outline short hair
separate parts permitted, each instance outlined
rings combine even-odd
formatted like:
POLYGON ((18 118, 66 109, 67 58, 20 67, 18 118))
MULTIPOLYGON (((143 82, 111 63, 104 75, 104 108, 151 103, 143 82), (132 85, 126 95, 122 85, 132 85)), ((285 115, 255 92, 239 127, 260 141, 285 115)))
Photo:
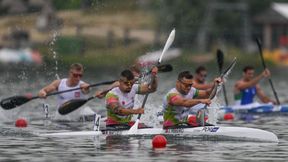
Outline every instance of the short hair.
POLYGON ((249 65, 247 67, 246 65, 243 69, 243 73, 244 71, 245 73, 249 70, 254 70, 254 67, 249 65))
POLYGON ((182 80, 184 78, 189 79, 193 79, 193 75, 188 71, 182 71, 184 72, 180 72, 178 76, 178 80, 182 80))
POLYGON ((124 77, 128 80, 133 80, 134 79, 134 75, 133 74, 130 70, 126 69, 127 70, 122 71, 120 77, 124 77))
POLYGON ((196 68, 195 73, 199 74, 201 71, 207 71, 207 69, 203 66, 198 66, 200 67, 196 68))
POLYGON ((72 65, 71 63, 70 70, 74 70, 79 71, 83 70, 83 65, 79 63, 73 63, 72 65))

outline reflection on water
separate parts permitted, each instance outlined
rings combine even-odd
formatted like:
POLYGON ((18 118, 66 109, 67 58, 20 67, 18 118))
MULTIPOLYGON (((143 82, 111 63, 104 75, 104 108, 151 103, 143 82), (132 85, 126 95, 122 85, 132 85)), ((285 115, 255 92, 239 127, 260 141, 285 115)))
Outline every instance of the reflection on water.
MULTIPOLYGON (((0 161, 86 161, 169 161, 248 161, 252 160, 263 161, 285 161, 288 157, 287 153, 288 149, 288 130, 286 124, 288 120, 286 116, 277 116, 260 118, 250 123, 246 123, 242 121, 236 121, 222 122, 222 125, 251 127, 258 128, 274 132, 279 138, 279 144, 229 141, 205 141, 197 139, 182 139, 168 138, 168 143, 166 148, 162 149, 152 149, 152 138, 144 138, 134 137, 128 138, 124 137, 104 138, 100 137, 96 138, 92 137, 78 138, 49 138, 36 136, 40 133, 62 130, 91 130, 93 126, 91 122, 83 122, 66 124, 45 120, 45 113, 42 106, 43 102, 50 104, 49 117, 53 116, 55 111, 55 97, 51 96, 45 100, 41 99, 34 100, 20 107, 7 111, 0 109, 0 141, 1 145, 0 152, 0 161), (15 128, 14 121, 21 116, 27 119, 29 126, 23 129, 15 128)), ((26 92, 31 92, 35 95, 39 89, 54 79, 52 75, 49 77, 39 77, 37 79, 20 79, 23 81, 9 81, 2 79, 0 87, 1 99, 7 97, 17 94, 22 94, 26 92)), ((162 95, 175 85, 175 78, 169 74, 159 74, 159 78, 160 82, 158 91, 154 94, 150 95, 147 102, 145 114, 142 121, 147 123, 152 122, 157 111, 161 110, 162 95)), ((287 97, 287 88, 284 80, 280 79, 276 87, 282 101, 287 97)), ((96 99, 86 104, 98 112, 104 110, 104 101, 96 99)), ((271 97, 272 94, 267 83, 263 83, 266 91, 271 97)), ((232 87, 233 83, 230 79, 226 87, 232 87)), ((229 99, 232 101, 232 92, 228 90, 229 99)), ((104 80, 109 77, 101 76, 98 80, 104 80)), ((87 80, 95 80, 95 78, 84 78, 87 80)), ((221 100, 222 94, 220 94, 219 99, 221 100)), ((27 78, 31 75, 27 73, 27 78)))

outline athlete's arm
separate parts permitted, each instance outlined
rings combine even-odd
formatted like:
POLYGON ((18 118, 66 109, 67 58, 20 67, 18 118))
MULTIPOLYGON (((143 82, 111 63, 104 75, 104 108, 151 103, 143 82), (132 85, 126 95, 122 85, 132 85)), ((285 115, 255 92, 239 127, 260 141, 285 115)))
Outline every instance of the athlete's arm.
POLYGON ((214 89, 216 85, 217 85, 222 82, 223 82, 222 79, 223 78, 218 77, 214 79, 214 83, 212 88, 208 90, 199 90, 199 92, 197 98, 209 98, 210 95, 214 89))
POLYGON ((112 110, 115 114, 124 115, 139 114, 144 114, 144 108, 132 109, 126 109, 122 107, 117 103, 110 103, 112 104, 108 104, 107 107, 108 109, 112 110))
POLYGON ((151 72, 152 78, 152 80, 150 84, 146 84, 144 83, 140 84, 140 88, 138 93, 141 94, 145 94, 155 92, 157 89, 158 84, 157 77, 158 69, 155 65, 155 67, 153 67, 151 72))
POLYGON ((85 83, 80 84, 80 87, 83 94, 88 94, 89 92, 89 88, 90 84, 88 84, 84 82, 85 83))
POLYGON ((271 102, 275 103, 276 102, 272 100, 267 96, 266 96, 264 92, 257 83, 256 87, 256 91, 257 95, 259 98, 263 103, 267 103, 271 102))
POLYGON ((207 104, 209 104, 207 105, 211 104, 211 100, 209 99, 186 99, 182 97, 179 95, 174 95, 176 96, 172 96, 168 102, 170 104, 174 106, 178 106, 191 107, 200 103, 207 104))
POLYGON ((111 84, 111 85, 104 89, 96 91, 95 94, 96 97, 100 99, 104 97, 105 97, 106 94, 112 89, 116 87, 119 87, 119 83, 120 85, 119 81, 115 81, 115 82, 111 84))
POLYGON ((263 72, 250 81, 246 82, 242 81, 242 80, 237 82, 235 85, 235 88, 239 91, 240 91, 247 88, 254 86, 263 78, 268 77, 271 75, 269 70, 267 69, 266 68, 263 72))
POLYGON ((143 94, 152 93, 156 91, 157 89, 157 85, 158 85, 157 81, 157 77, 156 76, 152 79, 152 83, 150 85, 146 83, 143 83, 138 86, 140 86, 139 89, 138 94, 143 94))
POLYGON ((54 81, 50 84, 43 88, 38 92, 38 96, 43 98, 46 97, 47 94, 49 93, 57 90, 59 86, 61 80, 56 80, 54 81))

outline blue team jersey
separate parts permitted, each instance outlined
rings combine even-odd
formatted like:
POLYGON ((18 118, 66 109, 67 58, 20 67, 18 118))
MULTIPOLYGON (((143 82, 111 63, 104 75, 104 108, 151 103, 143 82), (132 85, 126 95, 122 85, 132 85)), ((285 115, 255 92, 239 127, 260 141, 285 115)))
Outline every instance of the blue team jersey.
POLYGON ((254 97, 256 94, 256 86, 252 86, 254 87, 247 88, 243 90, 239 91, 241 92, 237 94, 235 94, 234 98, 236 102, 234 103, 237 105, 244 105, 248 104, 253 103, 254 99, 254 97))
POLYGON ((245 105, 248 104, 253 103, 254 97, 256 94, 256 86, 252 86, 254 87, 247 88, 243 90, 241 90, 241 105, 245 105))

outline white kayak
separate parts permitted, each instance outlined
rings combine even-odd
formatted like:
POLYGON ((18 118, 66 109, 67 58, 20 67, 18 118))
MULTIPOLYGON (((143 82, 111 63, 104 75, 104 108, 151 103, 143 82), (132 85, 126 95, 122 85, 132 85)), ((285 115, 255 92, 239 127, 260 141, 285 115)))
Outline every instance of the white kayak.
POLYGON ((150 135, 155 135, 159 134, 176 136, 191 137, 205 137, 205 139, 210 139, 208 138, 223 140, 228 140, 251 141, 274 142, 279 143, 278 137, 274 133, 259 129, 243 127, 234 127, 212 126, 206 126, 204 127, 182 128, 173 129, 151 128, 138 129, 136 134, 129 134, 127 130, 114 130, 90 131, 86 131, 66 132, 54 133, 40 134, 40 136, 51 137, 60 137, 83 136, 89 136, 112 135, 136 136, 141 136, 150 135))

